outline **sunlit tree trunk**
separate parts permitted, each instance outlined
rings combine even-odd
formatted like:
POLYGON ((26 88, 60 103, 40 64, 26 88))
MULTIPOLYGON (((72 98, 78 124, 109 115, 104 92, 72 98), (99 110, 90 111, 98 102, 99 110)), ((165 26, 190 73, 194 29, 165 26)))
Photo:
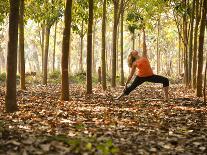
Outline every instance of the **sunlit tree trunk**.
POLYGON ((102 69, 101 67, 102 73, 101 71, 102 75, 102 86, 103 90, 106 90, 107 86, 106 85, 106 0, 104 0, 103 3, 103 8, 102 23, 102 51, 101 55, 102 65, 102 69))
POLYGON ((10 5, 9 24, 9 37, 8 44, 7 63, 7 71, 6 88, 5 103, 6 111, 9 112, 13 112, 17 111, 18 107, 17 108, 16 91, 16 81, 17 63, 17 53, 18 35, 18 29, 19 11, 19 7, 20 1, 18 0, 10 0, 10 5))
POLYGON ((87 81, 86 81, 87 83, 87 94, 91 94, 92 92, 92 35, 93 31, 92 33, 93 23, 93 0, 89 0, 89 14, 88 27, 87 42, 87 77, 86 75, 87 81))
POLYGON ((123 48, 124 46, 123 37, 124 25, 123 27, 124 21, 124 11, 122 8, 121 13, 121 36, 120 40, 121 50, 121 85, 124 85, 124 74, 123 59, 123 55, 124 49, 123 48))
POLYGON ((202 15, 200 27, 199 39, 198 56, 198 68, 197 81, 197 85, 196 94, 198 97, 202 97, 203 93, 202 95, 202 87, 203 79, 202 75, 203 65, 203 54, 204 40, 205 30, 206 20, 207 4, 206 0, 203 0, 203 7, 201 7, 202 9, 202 15))
POLYGON ((68 66, 69 48, 70 36, 71 30, 72 12, 72 0, 67 0, 66 2, 66 6, 64 16, 64 29, 63 36, 62 51, 62 55, 61 68, 62 72, 61 89, 61 100, 68 101, 69 99, 69 88, 68 71, 68 66))
POLYGON ((19 24, 19 48, 20 58, 19 56, 20 62, 20 87, 23 91, 24 90, 26 89, 25 84, 25 64, 24 49, 24 0, 20 0, 20 9, 19 24))
POLYGON ((200 20, 200 16, 201 12, 199 2, 199 0, 196 0, 196 4, 195 8, 196 7, 195 11, 196 17, 196 22, 194 30, 194 40, 193 55, 193 78, 192 80, 193 84, 192 84, 194 89, 195 89, 197 85, 196 82, 197 78, 196 80, 197 74, 197 52, 198 48, 197 44, 198 40, 198 31, 200 20))
POLYGON ((80 55, 79 66, 80 64, 79 68, 79 72, 82 72, 83 70, 83 39, 84 35, 83 32, 84 26, 84 22, 82 19, 81 33, 80 37, 81 41, 80 45, 81 43, 80 47, 81 45, 80 49, 81 47, 80 51, 80 55))
POLYGON ((54 45, 53 54, 53 58, 52 69, 54 73, 55 70, 55 61, 56 47, 56 36, 57 32, 56 34, 57 28, 57 22, 55 22, 55 25, 54 30, 55 28, 54 37, 54 45))
POLYGON ((146 43, 146 39, 145 28, 143 28, 143 56, 147 56, 147 50, 146 43))
POLYGON ((194 20, 195 4, 195 0, 193 0, 192 11, 191 13, 190 26, 189 42, 189 53, 188 57, 189 55, 188 61, 189 59, 188 64, 188 78, 189 86, 191 89, 192 84, 191 86, 192 82, 192 77, 191 79, 192 75, 192 63, 193 47, 193 36, 194 24, 194 20))
POLYGON ((116 87, 116 63, 117 59, 116 61, 117 49, 117 37, 118 21, 118 16, 119 4, 119 0, 115 0, 113 1, 114 3, 114 16, 113 31, 113 43, 112 47, 113 45, 112 50, 112 78, 111 85, 112 87, 116 87))
POLYGON ((181 36, 180 35, 178 36, 179 42, 178 40, 179 45, 178 58, 179 63, 178 64, 178 74, 181 75, 181 68, 182 64, 181 66, 182 59, 181 61, 182 58, 181 55, 182 51, 181 42, 181 36))
POLYGON ((158 19, 157 26, 157 74, 159 74, 160 70, 160 52, 159 48, 160 44, 159 46, 160 31, 160 19, 158 19))
POLYGON ((43 24, 41 26, 41 36, 40 43, 41 41, 41 46, 42 56, 41 54, 42 58, 42 74, 44 71, 44 56, 45 42, 45 22, 43 22, 43 24))
MULTIPOLYGON (((187 24, 188 26, 187 20, 187 16, 185 13, 183 16, 183 34, 184 50, 184 81, 187 87, 188 85, 189 87, 188 75, 189 77, 188 70, 188 33, 187 24)), ((186 0, 183 0, 183 5, 186 6, 187 6, 187 4, 186 0)))
POLYGON ((47 80, 48 66, 48 58, 49 44, 50 30, 50 26, 48 25, 46 25, 46 30, 45 28, 46 33, 45 38, 46 36, 45 40, 46 38, 45 42, 45 46, 44 57, 44 65, 43 80, 43 84, 46 85, 47 85, 47 80))
POLYGON ((96 73, 96 66, 95 53, 95 47, 96 33, 96 21, 94 22, 93 31, 93 39, 92 52, 92 67, 93 73, 96 73))
POLYGON ((206 59, 206 63, 204 77, 204 86, 203 90, 204 98, 204 102, 206 105, 206 89, 207 75, 207 57, 206 59))

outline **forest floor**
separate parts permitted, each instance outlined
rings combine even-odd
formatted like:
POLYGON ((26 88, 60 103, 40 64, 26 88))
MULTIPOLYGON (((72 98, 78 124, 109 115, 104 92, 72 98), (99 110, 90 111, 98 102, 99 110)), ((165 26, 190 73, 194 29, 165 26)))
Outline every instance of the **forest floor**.
POLYGON ((170 92, 170 101, 164 102, 162 98, 162 89, 160 85, 144 84, 138 88, 127 97, 117 100, 113 99, 121 93, 123 87, 119 87, 115 89, 110 89, 106 92, 102 91, 100 86, 96 86, 93 90, 93 95, 85 95, 85 88, 78 85, 70 85, 70 101, 64 102, 59 100, 60 94, 60 85, 50 85, 46 86, 38 85, 28 86, 27 91, 17 91, 19 111, 11 114, 5 112, 4 102, 5 92, 5 88, 0 86, 0 155, 6 154, 11 155, 15 155, 19 154, 24 155, 32 154, 36 155, 47 154, 53 155, 58 154, 70 155, 81 154, 87 155, 88 154, 114 154, 133 155, 138 154, 142 155, 155 154, 179 154, 183 155, 200 154, 207 154, 207 108, 202 99, 196 98, 193 91, 186 89, 181 85, 171 85, 170 92))

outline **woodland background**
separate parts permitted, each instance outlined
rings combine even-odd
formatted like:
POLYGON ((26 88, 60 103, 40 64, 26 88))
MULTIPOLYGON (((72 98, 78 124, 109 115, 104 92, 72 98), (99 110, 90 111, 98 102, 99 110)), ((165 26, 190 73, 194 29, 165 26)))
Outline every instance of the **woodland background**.
POLYGON ((5 0, 0 3, 0 105, 1 110, 0 119, 0 154, 66 154, 70 153, 79 154, 183 154, 205 154, 207 150, 206 145, 206 72, 207 60, 206 51, 207 5, 205 0, 84 0, 5 0), (169 102, 164 102, 160 85, 147 83, 139 87, 130 95, 119 101, 113 99, 122 92, 124 83, 130 71, 127 64, 127 56, 132 49, 140 51, 142 55, 147 55, 151 63, 154 73, 168 77, 170 81, 170 98, 169 102))

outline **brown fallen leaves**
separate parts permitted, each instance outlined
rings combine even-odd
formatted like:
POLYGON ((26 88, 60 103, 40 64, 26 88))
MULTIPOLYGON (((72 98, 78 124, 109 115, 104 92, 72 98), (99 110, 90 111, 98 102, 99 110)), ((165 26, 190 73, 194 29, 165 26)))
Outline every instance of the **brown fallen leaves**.
POLYGON ((118 101, 113 99, 121 92, 121 87, 114 89, 110 89, 105 92, 101 90, 100 86, 95 86, 93 95, 85 95, 85 88, 81 86, 71 85, 70 90, 70 101, 64 102, 59 100, 60 92, 60 85, 55 85, 41 86, 43 85, 29 86, 27 91, 18 91, 18 101, 19 111, 12 114, 5 113, 4 106, 4 88, 1 87, 0 106, 0 154, 21 154, 25 155, 30 154, 122 154, 207 154, 207 124, 206 117, 207 109, 203 102, 194 96, 193 90, 188 90, 180 85, 172 85, 170 92, 171 100, 167 102, 162 101, 162 93, 160 85, 145 85, 141 86, 128 96, 118 101))

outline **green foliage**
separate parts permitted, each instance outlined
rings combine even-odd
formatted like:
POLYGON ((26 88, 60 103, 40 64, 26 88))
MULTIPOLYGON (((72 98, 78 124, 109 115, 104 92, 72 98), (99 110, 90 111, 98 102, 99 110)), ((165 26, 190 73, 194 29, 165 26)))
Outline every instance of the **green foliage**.
POLYGON ((0 76, 0 81, 5 82, 6 80, 6 73, 1 73, 0 76))
POLYGON ((80 72, 82 73, 78 73, 69 77, 69 79, 72 83, 85 84, 86 80, 86 73, 84 72, 80 72))
POLYGON ((25 5, 25 11, 26 19, 31 19, 38 23, 44 23, 46 20, 46 23, 50 26, 51 26, 58 20, 63 16, 64 12, 63 5, 63 1, 61 0, 53 0, 49 1, 45 0, 30 0, 32 1, 28 1, 25 5))
POLYGON ((68 145, 69 145, 71 152, 73 152, 79 154, 85 152, 87 153, 98 154, 96 153, 104 155, 116 154, 120 151, 119 150, 116 146, 115 147, 112 140, 108 138, 102 137, 91 137, 79 136, 71 138, 66 136, 67 135, 56 135, 58 136, 54 136, 48 137, 49 142, 50 141, 54 141, 53 140, 62 142, 68 145))
POLYGON ((133 10, 127 14, 127 20, 126 18, 127 22, 129 31, 133 34, 133 32, 134 34, 136 29, 137 29, 141 30, 139 29, 142 29, 143 25, 143 18, 141 14, 135 10, 133 10))
POLYGON ((4 20, 9 12, 9 1, 8 0, 4 0, 0 2, 0 26, 4 21, 4 20))
POLYGON ((58 79, 62 76, 61 75, 60 71, 56 70, 56 71, 49 73, 49 78, 52 79, 58 79))

